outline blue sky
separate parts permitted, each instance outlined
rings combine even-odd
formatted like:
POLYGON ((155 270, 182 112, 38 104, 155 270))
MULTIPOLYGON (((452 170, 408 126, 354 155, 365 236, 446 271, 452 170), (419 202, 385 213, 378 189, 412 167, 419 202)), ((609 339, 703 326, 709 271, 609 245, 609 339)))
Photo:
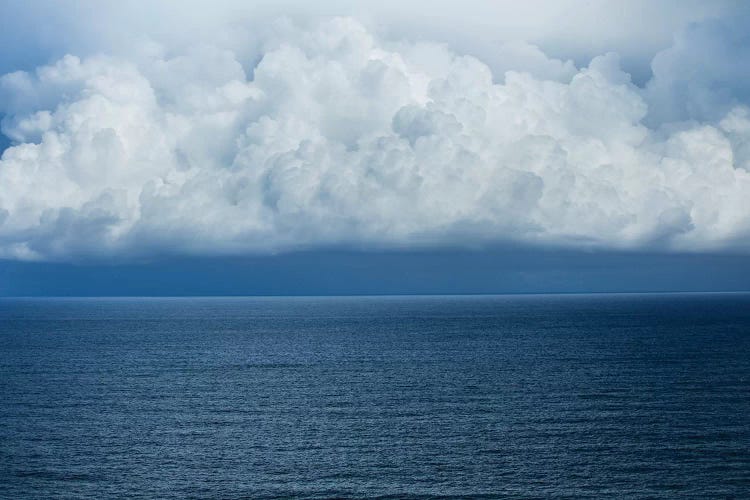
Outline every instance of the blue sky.
POLYGON ((301 2, 133 2, 8 2, 0 5, 0 114, 2 118, 0 150, 0 295, 440 293, 577 291, 736 290, 749 288, 746 260, 750 248, 750 67, 737 62, 750 59, 750 8, 743 2, 602 1, 464 2, 324 2, 313 7, 301 2))

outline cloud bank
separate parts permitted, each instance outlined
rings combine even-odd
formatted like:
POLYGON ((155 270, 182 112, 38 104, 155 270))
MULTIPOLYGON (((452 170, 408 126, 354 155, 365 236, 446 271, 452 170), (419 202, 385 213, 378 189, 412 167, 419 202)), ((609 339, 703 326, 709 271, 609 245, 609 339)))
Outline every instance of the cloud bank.
POLYGON ((571 60, 549 57, 538 46, 519 40, 498 45, 491 65, 444 44, 381 36, 352 17, 342 17, 299 23, 284 20, 251 32, 232 26, 232 44, 204 41, 170 47, 152 42, 135 46, 129 55, 68 56, 30 72, 13 72, 0 77, 1 131, 13 141, 0 160, 0 258, 62 260, 178 254, 214 255, 275 252, 335 245, 383 248, 514 243, 580 248, 661 249, 680 251, 750 251, 750 68, 736 61, 748 60, 750 43, 740 22, 712 21, 692 26, 652 60, 653 77, 642 87, 634 84, 615 53, 602 54, 580 68, 571 60))

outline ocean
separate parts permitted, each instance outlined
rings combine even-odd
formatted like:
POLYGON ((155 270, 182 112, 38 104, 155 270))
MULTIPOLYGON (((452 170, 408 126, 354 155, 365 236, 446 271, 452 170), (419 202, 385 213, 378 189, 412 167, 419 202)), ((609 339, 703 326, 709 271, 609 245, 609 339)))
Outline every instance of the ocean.
POLYGON ((628 294, 620 295, 442 296, 409 297, 0 299, 0 498, 553 498, 750 498, 750 294, 628 294))

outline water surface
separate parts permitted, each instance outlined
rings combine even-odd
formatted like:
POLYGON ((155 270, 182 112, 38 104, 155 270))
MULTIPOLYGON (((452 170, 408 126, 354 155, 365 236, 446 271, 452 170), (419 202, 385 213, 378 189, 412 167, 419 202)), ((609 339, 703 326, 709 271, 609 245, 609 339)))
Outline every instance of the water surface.
POLYGON ((435 297, 138 299, 0 299, 0 498, 102 497, 161 498, 391 497, 395 498, 520 497, 630 498, 679 497, 748 498, 750 487, 750 294, 622 295, 435 297))

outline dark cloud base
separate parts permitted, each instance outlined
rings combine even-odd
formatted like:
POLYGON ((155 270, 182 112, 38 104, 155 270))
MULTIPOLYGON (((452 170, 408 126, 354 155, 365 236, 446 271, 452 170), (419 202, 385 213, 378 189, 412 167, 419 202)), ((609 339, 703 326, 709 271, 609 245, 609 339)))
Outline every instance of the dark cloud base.
POLYGON ((517 248, 476 251, 438 250, 415 252, 364 252, 344 250, 330 250, 270 256, 234 258, 172 258, 134 264, 102 265, 39 263, 0 261, 0 296, 148 296, 313 295, 546 293, 704 291, 750 291, 750 262, 743 256, 727 255, 560 251, 517 248))

